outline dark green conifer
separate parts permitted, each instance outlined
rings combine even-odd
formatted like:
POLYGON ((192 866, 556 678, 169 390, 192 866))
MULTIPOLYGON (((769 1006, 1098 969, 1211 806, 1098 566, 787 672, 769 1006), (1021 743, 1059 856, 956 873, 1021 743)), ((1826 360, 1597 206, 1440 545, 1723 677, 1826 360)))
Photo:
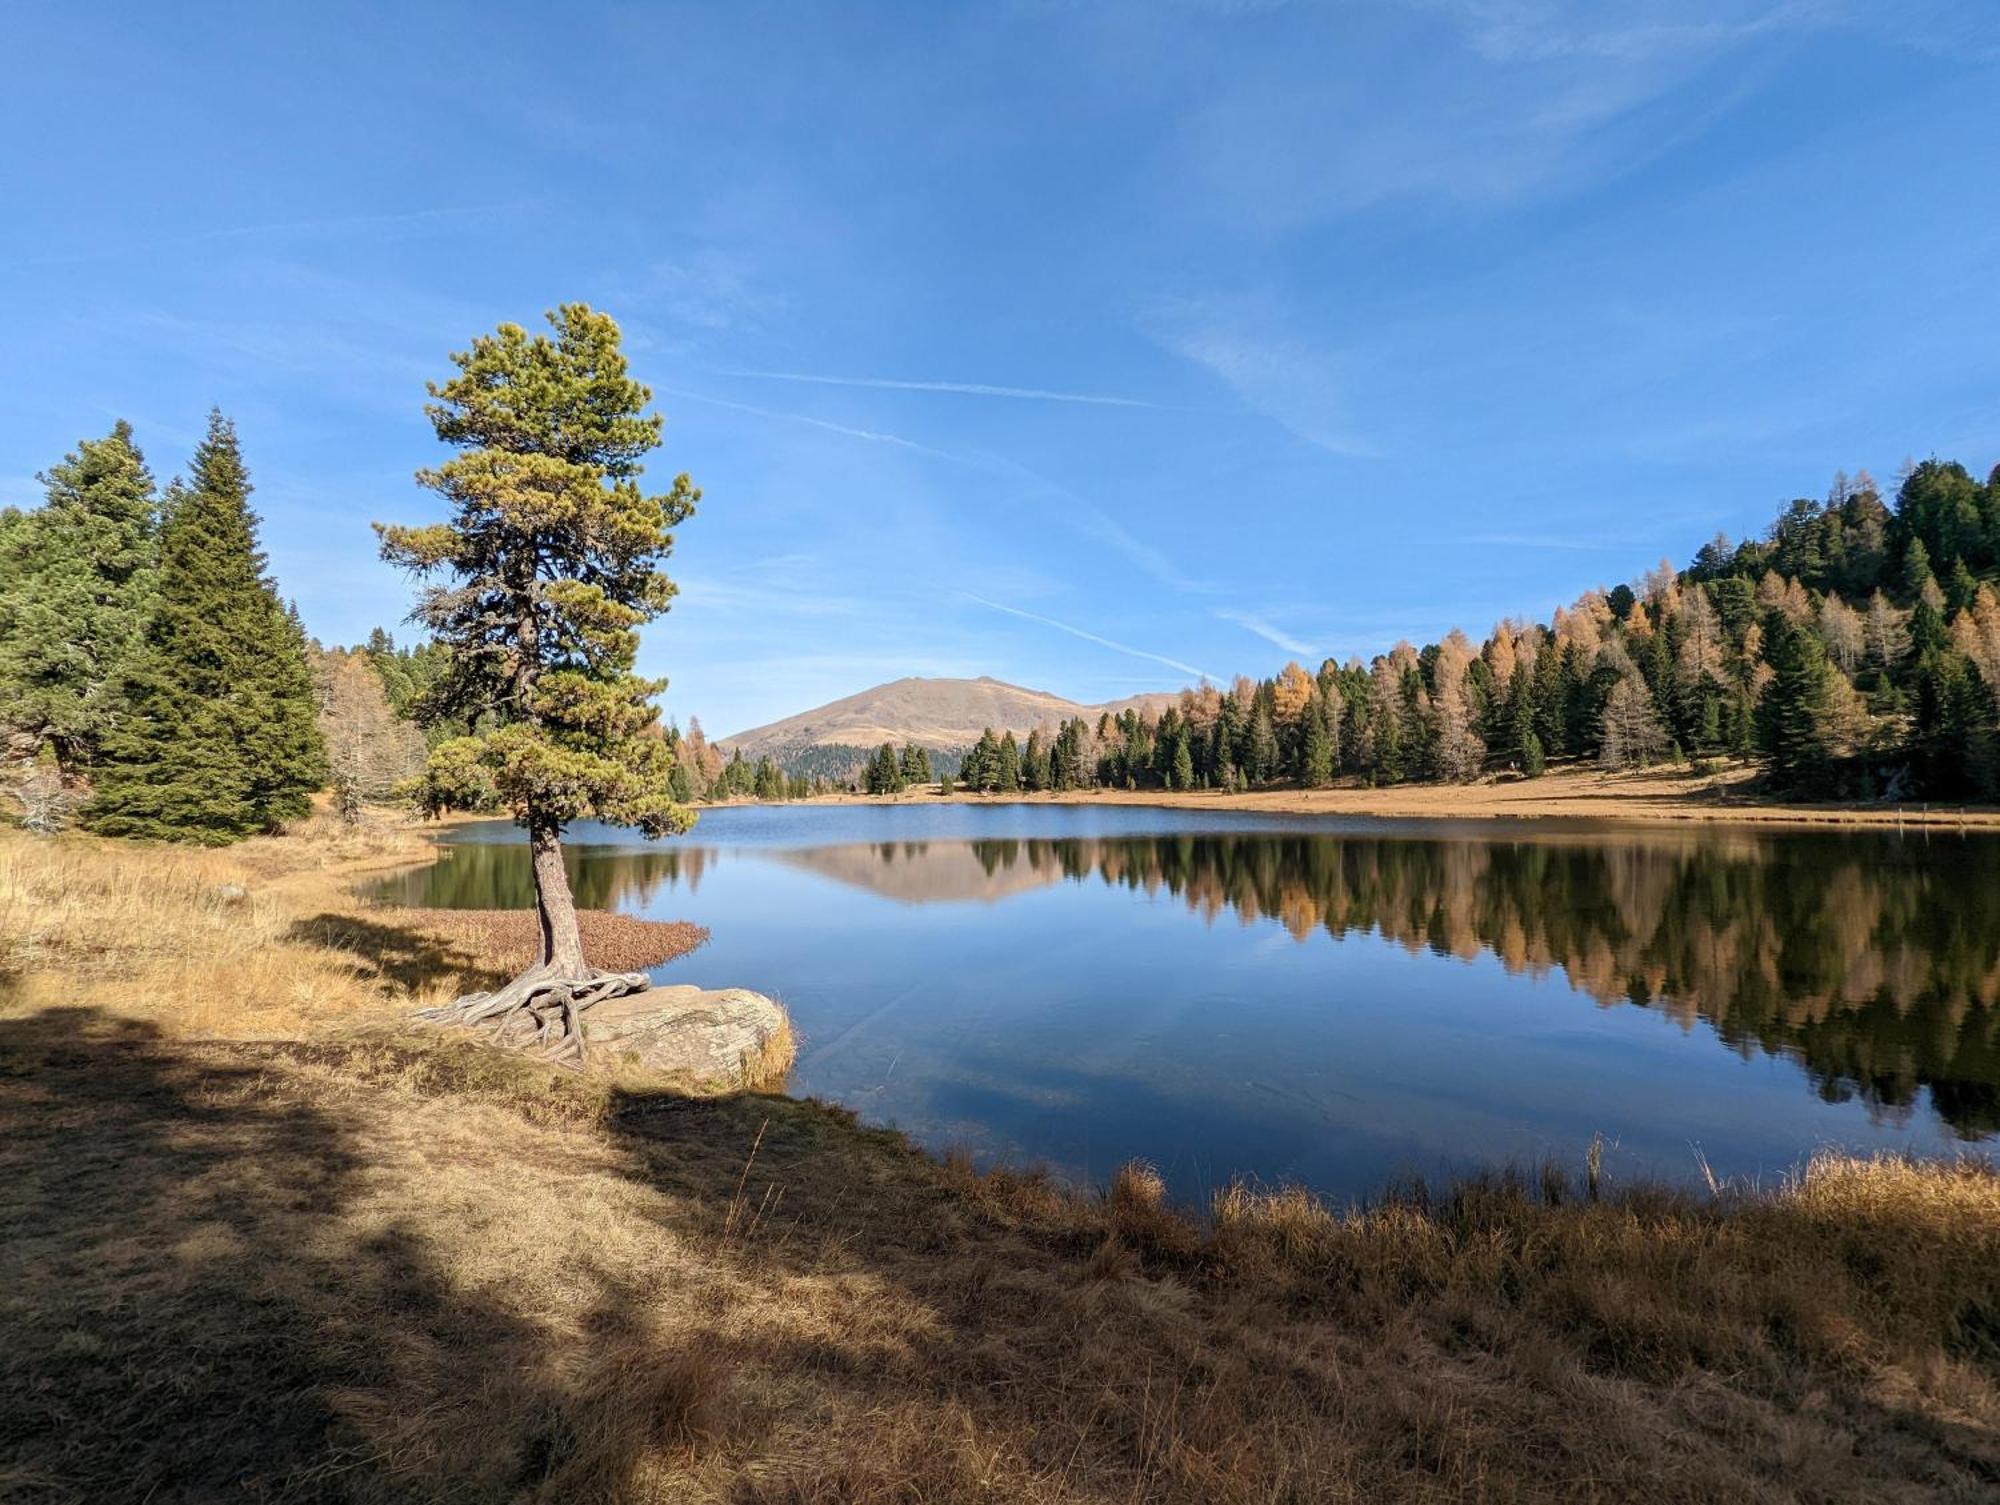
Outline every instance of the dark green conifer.
POLYGON ((1318 788, 1331 784, 1335 766, 1335 742, 1329 723, 1329 708, 1324 690, 1317 692, 1306 714, 1302 753, 1302 777, 1307 786, 1318 788))
POLYGON ((1767 660, 1775 674, 1759 705, 1761 739, 1772 782, 1779 788, 1795 794, 1818 794, 1828 792, 1833 756, 1831 737, 1835 671, 1818 636, 1792 624, 1780 611, 1768 614, 1767 660))
POLYGON ((1021 769, 1020 750, 1013 733, 1010 729, 1003 736, 999 744, 994 767, 994 787, 1001 792, 1017 792, 1020 788, 1021 782, 1020 775, 1021 769))
POLYGON ((0 535, 0 721, 36 748, 49 747, 65 772, 79 772, 95 762, 103 737, 119 720, 121 705, 116 686, 139 643, 150 601, 156 555, 156 502, 153 480, 125 422, 120 421, 104 439, 88 440, 40 478, 46 490, 46 506, 16 518, 0 535))
POLYGON ((248 504, 250 487, 232 424, 216 412, 194 457, 187 486, 170 488, 160 540, 158 586, 140 644, 118 686, 125 711, 103 741, 104 758, 86 821, 103 833, 224 844, 303 815, 327 774, 304 638, 271 586, 256 541, 256 519, 248 504))

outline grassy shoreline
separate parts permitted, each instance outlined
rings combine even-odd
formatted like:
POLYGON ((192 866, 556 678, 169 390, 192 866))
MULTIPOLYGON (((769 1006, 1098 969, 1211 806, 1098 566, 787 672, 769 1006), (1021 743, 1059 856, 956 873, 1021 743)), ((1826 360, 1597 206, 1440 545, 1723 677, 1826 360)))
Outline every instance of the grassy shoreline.
POLYGON ((774 1094, 702 1099, 634 1077, 567 1076, 448 1037, 398 1029, 400 1014, 463 976, 449 948, 404 956, 401 971, 297 929, 366 873, 428 859, 428 841, 388 828, 359 838, 321 831, 217 853, 0 837, 0 1213, 11 1233, 0 1253, 0 1494, 35 1502, 135 1499, 821 1501, 1986 1499, 2000 1480, 2000 1176, 1983 1163, 1821 1160, 1781 1186, 1704 1193, 1582 1180, 1555 1168, 1392 1192, 1367 1209, 1333 1209, 1302 1192, 1238 1187, 1192 1218, 1139 1166, 1096 1193, 926 1154, 838 1109, 774 1094), (30 908, 52 879, 64 892, 57 913, 30 908))

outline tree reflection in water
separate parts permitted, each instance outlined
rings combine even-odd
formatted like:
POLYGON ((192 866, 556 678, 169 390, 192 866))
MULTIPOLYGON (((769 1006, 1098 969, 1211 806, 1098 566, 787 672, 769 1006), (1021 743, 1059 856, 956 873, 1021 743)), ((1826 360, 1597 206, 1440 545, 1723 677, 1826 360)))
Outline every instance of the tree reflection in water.
MULTIPOLYGON (((1095 882, 1174 897, 1211 923, 1228 912, 1242 923, 1276 922, 1301 942, 1315 934, 1376 933, 1408 948, 1468 959, 1490 953, 1512 973, 1561 974, 1600 1005, 1635 1004, 1667 1013, 1690 1029, 1702 1021, 1736 1051, 1781 1053, 1802 1063, 1821 1095, 1836 1102, 1856 1097, 1889 1116, 1908 1115, 1925 1087, 1938 1114, 1961 1138, 1979 1139, 2000 1129, 2000 845, 1975 838, 1924 841, 1887 835, 1812 835, 1712 832, 1442 839, 1340 834, 1208 834, 905 841, 773 850, 761 855, 906 902, 1003 899, 1050 884, 1095 882)), ((568 856, 580 905, 641 910, 669 887, 697 889, 718 848, 676 845, 645 849, 572 847, 568 856)), ((381 892, 394 902, 515 908, 533 900, 522 848, 466 844, 436 869, 390 881, 381 892)))

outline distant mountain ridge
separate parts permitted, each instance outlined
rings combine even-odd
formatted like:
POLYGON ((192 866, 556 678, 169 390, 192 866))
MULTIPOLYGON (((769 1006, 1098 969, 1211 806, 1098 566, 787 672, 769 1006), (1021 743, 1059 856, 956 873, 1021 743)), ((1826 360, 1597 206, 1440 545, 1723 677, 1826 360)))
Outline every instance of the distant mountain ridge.
POLYGON ((873 749, 888 741, 900 747, 910 742, 935 752, 953 752, 972 746, 986 727, 1024 737, 1034 728, 1081 716, 1094 721, 1102 713, 1116 714, 1131 706, 1156 712, 1178 700, 1179 692, 1156 692, 1095 705, 1075 702, 1049 692, 1025 688, 983 676, 976 679, 908 677, 877 686, 781 720, 719 739, 718 747, 754 759, 768 754, 782 765, 801 760, 814 749, 873 749))

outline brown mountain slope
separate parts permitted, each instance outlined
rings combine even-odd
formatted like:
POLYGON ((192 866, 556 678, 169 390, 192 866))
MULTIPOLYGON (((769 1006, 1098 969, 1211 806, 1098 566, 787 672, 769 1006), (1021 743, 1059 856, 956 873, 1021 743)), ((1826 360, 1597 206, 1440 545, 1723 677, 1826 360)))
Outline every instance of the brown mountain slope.
POLYGON ((1047 692, 1023 688, 987 677, 964 679, 910 677, 880 685, 811 710, 722 739, 719 745, 751 758, 814 746, 876 747, 885 741, 947 751, 969 747, 987 727, 1024 736, 1033 728, 1081 715, 1094 720, 1100 713, 1135 706, 1156 712, 1177 700, 1177 692, 1158 692, 1100 705, 1084 705, 1047 692))

